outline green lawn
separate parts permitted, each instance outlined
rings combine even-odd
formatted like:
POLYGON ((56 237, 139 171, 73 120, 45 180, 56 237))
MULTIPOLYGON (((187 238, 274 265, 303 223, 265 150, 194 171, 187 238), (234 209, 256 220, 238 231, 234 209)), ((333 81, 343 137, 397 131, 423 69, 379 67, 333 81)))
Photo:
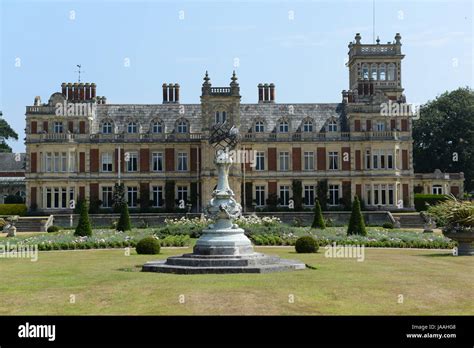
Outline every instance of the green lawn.
POLYGON ((40 252, 38 261, 0 258, 0 315, 53 315, 70 314, 89 315, 134 314, 163 315, 255 314, 260 315, 283 314, 323 315, 342 314, 366 315, 385 314, 427 315, 474 314, 474 303, 471 298, 474 291, 474 257, 452 257, 449 251, 406 249, 366 249, 365 262, 358 262, 353 259, 333 259, 324 257, 324 248, 318 254, 295 254, 292 247, 270 247, 255 250, 300 260, 318 268, 292 272, 265 274, 212 275, 176 275, 139 272, 141 265, 146 261, 191 251, 185 248, 177 249, 164 248, 158 257, 132 254, 126 257, 123 249, 40 252), (397 303, 400 293, 404 298, 404 304, 397 303), (70 304, 70 295, 75 295, 75 304, 70 304), (294 296, 294 303, 289 303, 290 295, 294 296), (180 295, 184 295, 184 303, 180 303, 180 295))

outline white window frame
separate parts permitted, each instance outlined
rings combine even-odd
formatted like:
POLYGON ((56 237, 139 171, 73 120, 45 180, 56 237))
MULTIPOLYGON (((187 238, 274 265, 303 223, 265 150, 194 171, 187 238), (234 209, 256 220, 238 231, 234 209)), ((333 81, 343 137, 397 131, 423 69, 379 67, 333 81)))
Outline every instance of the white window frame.
POLYGON ((101 172, 112 172, 113 170, 113 155, 110 153, 105 152, 101 154, 101 172))
POLYGON ((188 171, 188 156, 187 152, 178 152, 177 155, 178 162, 177 171, 188 171))

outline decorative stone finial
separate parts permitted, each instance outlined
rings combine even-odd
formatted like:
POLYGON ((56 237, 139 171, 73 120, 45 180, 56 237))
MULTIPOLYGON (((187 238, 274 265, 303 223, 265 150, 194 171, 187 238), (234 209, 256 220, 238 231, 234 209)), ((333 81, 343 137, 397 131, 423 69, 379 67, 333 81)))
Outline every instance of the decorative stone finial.
POLYGON ((360 44, 361 42, 361 37, 360 33, 357 33, 355 37, 355 44, 360 44))
POLYGON ((395 40, 395 44, 400 45, 401 45, 401 37, 400 33, 396 33, 395 40))
POLYGON ((380 43, 380 40, 378 35, 376 41, 377 45, 381 44, 380 43))

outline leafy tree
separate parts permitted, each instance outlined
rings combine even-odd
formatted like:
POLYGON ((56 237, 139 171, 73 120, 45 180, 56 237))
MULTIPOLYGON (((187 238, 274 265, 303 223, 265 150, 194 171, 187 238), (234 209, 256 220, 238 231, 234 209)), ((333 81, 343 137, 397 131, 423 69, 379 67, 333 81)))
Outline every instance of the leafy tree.
POLYGON ((318 181, 317 188, 317 199, 319 202, 321 206, 322 210, 326 211, 327 209, 327 204, 328 186, 328 182, 325 178, 325 180, 322 180, 318 181))
POLYGON ((352 206, 352 210, 348 227, 347 234, 349 235, 353 234, 362 235, 364 236, 367 235, 364 219, 361 212, 359 199, 356 195, 355 197, 352 206))
POLYGON ((92 234, 92 230, 90 221, 88 213, 88 208, 87 203, 84 199, 79 202, 79 207, 80 214, 79 221, 74 234, 76 236, 91 236, 92 234))
POLYGON ((413 135, 414 141, 413 151, 414 159, 414 168, 416 172, 432 172, 436 169, 446 172, 464 172, 466 191, 474 190, 474 91, 466 87, 442 94, 434 100, 430 101, 421 108, 419 120, 414 121, 413 135))
POLYGON ((315 205, 315 210, 313 222, 312 224, 312 228, 317 228, 324 229, 326 228, 324 220, 322 213, 320 204, 318 200, 316 200, 315 205))
POLYGON ((302 184, 301 180, 293 180, 292 183, 293 196, 294 206, 294 210, 299 211, 303 210, 302 209, 302 184))
POLYGON ((121 208, 121 212, 119 220, 117 224, 116 229, 118 231, 122 231, 122 232, 131 230, 131 224, 128 207, 128 204, 123 204, 121 208))
POLYGON ((2 141, 2 137, 5 140, 13 139, 18 140, 18 135, 10 126, 6 121, 6 120, 1 117, 2 115, 0 111, 0 152, 6 152, 11 153, 12 151, 11 147, 4 141, 2 141))
POLYGON ((114 212, 121 212, 121 210, 122 206, 127 204, 127 203, 125 199, 125 189, 124 184, 116 184, 114 185, 113 196, 113 208, 114 212))

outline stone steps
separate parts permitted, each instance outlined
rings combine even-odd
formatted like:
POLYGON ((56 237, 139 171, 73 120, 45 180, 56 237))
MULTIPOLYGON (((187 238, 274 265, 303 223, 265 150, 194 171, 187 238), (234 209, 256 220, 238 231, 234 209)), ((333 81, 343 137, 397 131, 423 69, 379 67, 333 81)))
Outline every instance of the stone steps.
POLYGON ((265 273, 295 270, 302 270, 306 268, 305 264, 298 261, 283 259, 278 258, 280 257, 263 255, 259 258, 254 258, 254 260, 250 260, 244 257, 237 258, 233 257, 212 259, 208 257, 202 259, 198 257, 187 257, 183 256, 179 265, 169 263, 171 258, 175 261, 181 257, 172 257, 165 260, 147 262, 142 268, 142 272, 154 272, 180 274, 217 274, 240 273, 265 273), (245 261, 250 262, 255 261, 255 264, 244 265, 245 261), (268 263, 260 264, 257 261, 264 261, 268 261, 268 263), (221 265, 211 265, 215 262, 221 265))

